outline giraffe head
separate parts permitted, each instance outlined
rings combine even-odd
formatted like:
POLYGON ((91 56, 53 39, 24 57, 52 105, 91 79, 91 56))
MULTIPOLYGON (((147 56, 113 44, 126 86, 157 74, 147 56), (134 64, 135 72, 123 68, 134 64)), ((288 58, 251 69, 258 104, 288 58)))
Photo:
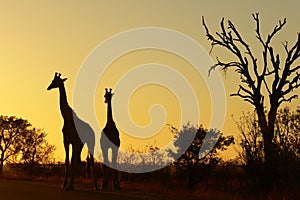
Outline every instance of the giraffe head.
POLYGON ((48 87, 47 90, 50 90, 54 88, 59 88, 57 87, 63 86, 64 81, 68 80, 66 79, 68 78, 63 78, 62 80, 61 76, 60 78, 61 74, 56 72, 54 76, 54 78, 51 83, 48 87))
POLYGON ((114 94, 113 92, 112 94, 112 90, 110 87, 109 91, 106 87, 105 89, 105 93, 104 97, 105 99, 105 103, 107 103, 111 101, 112 97, 114 94))

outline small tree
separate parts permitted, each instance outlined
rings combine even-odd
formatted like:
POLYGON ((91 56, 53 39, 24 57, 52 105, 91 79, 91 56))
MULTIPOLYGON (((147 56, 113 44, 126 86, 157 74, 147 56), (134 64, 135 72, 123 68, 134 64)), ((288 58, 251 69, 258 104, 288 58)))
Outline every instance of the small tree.
POLYGON ((55 150, 55 146, 49 144, 45 138, 47 135, 45 132, 40 129, 37 129, 33 128, 27 131, 29 132, 25 135, 22 135, 21 140, 22 146, 20 150, 20 161, 23 163, 32 165, 37 164, 43 164, 52 163, 53 159, 53 154, 55 150))
POLYGON ((265 174, 266 186, 271 186, 274 177, 272 173, 275 151, 273 142, 276 116, 279 106, 284 102, 290 102, 296 98, 298 94, 293 94, 294 90, 300 87, 300 72, 299 74, 300 65, 297 65, 300 55, 300 33, 298 33, 296 42, 289 48, 288 42, 283 43, 283 47, 286 53, 284 60, 275 51, 271 43, 273 39, 286 24, 286 19, 279 21, 279 24, 274 27, 273 31, 264 38, 260 30, 260 25, 259 14, 253 14, 253 18, 256 24, 255 34, 259 44, 263 47, 261 63, 259 62, 252 49, 249 44, 245 41, 240 33, 233 23, 229 19, 226 27, 223 18, 220 24, 221 28, 220 32, 216 32, 216 35, 211 34, 203 18, 202 22, 205 29, 207 38, 211 43, 211 47, 219 46, 224 48, 229 53, 234 56, 233 60, 224 62, 217 58, 216 64, 210 70, 220 67, 225 71, 233 67, 236 73, 240 74, 241 80, 237 93, 230 96, 237 96, 254 106, 258 118, 258 122, 263 138, 265 161, 265 174), (267 99, 268 104, 265 103, 267 99))
MULTIPOLYGON (((299 170, 300 158, 300 111, 292 112, 289 108, 279 109, 277 113, 273 140, 275 152, 274 155, 275 159, 274 166, 274 172, 273 176, 276 176, 282 184, 294 179, 297 175, 298 168, 299 170)), ((260 177, 262 166, 264 160, 263 147, 263 138, 262 133, 259 127, 257 118, 255 114, 249 112, 241 117, 239 122, 236 122, 242 136, 241 141, 242 152, 239 154, 245 163, 248 174, 252 177, 254 185, 257 186, 260 177)))
POLYGON ((255 113, 244 113, 236 123, 241 134, 240 146, 242 147, 241 153, 239 151, 239 156, 245 164, 245 171, 246 173, 252 181, 254 187, 258 187, 260 177, 262 172, 262 168, 264 160, 263 145, 263 139, 262 134, 259 127, 257 117, 255 113))
POLYGON ((201 126, 197 128, 188 124, 183 126, 183 129, 179 131, 176 127, 170 126, 171 133, 174 133, 174 144, 176 151, 174 154, 174 150, 170 150, 169 153, 171 157, 176 157, 181 156, 173 163, 178 167, 187 172, 188 176, 188 184, 190 189, 195 186, 196 180, 196 176, 200 174, 195 174, 196 168, 201 165, 210 168, 210 169, 218 164, 222 160, 218 156, 219 151, 223 151, 227 149, 231 144, 234 144, 234 140, 233 136, 223 136, 223 134, 218 131, 214 130, 210 130, 210 135, 206 138, 208 131, 201 126), (190 144, 186 150, 182 149, 188 145, 186 144, 190 144))
POLYGON ((300 159, 300 110, 292 111, 287 107, 283 109, 280 109, 277 115, 275 126, 275 130, 274 141, 276 149, 277 157, 284 157, 289 155, 292 159, 300 159))
POLYGON ((0 116, 0 175, 2 174, 4 162, 15 156, 17 156, 20 151, 22 147, 21 136, 26 135, 28 132, 28 127, 31 127, 30 123, 26 120, 21 119, 14 116, 9 117, 7 116, 0 116))
POLYGON ((278 179, 279 184, 284 185, 290 185, 299 184, 300 174, 300 110, 292 111, 288 108, 278 110, 275 126, 275 132, 273 141, 275 145, 276 167, 276 175, 278 179))
MULTIPOLYGON (((240 158, 242 159, 248 168, 253 169, 256 169, 261 167, 263 163, 264 158, 263 149, 263 140, 262 136, 255 113, 249 113, 251 112, 244 114, 243 112, 243 114, 238 122, 236 120, 236 123, 241 134, 241 140, 240 145, 242 148, 242 152, 239 153, 240 158)), ((254 173, 253 172, 251 169, 251 173, 254 173)))
POLYGON ((45 138, 46 137, 46 133, 39 129, 33 128, 31 124, 26 120, 12 116, 11 117, 5 116, 0 116, 0 174, 2 173, 3 169, 4 162, 13 163, 18 163, 20 162, 26 165, 25 168, 31 169, 36 164, 45 164, 50 163, 53 159, 53 154, 55 150, 55 147, 47 142, 45 138))

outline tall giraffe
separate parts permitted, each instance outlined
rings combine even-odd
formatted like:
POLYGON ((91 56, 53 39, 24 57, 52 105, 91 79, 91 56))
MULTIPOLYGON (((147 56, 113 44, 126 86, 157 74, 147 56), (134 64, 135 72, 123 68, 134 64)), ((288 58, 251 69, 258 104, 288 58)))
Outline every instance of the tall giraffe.
POLYGON ((109 163, 108 158, 108 149, 111 148, 112 152, 112 165, 114 169, 113 178, 113 183, 114 189, 115 189, 119 190, 120 188, 118 177, 118 172, 116 169, 118 151, 120 144, 119 132, 117 128, 113 119, 112 112, 111 100, 114 93, 112 93, 112 89, 109 89, 105 88, 105 102, 107 105, 107 120, 105 128, 102 130, 100 142, 103 156, 104 160, 104 176, 101 189, 105 189, 107 187, 108 181, 108 175, 109 171, 110 171, 108 167, 109 163))
POLYGON ((58 88, 60 96, 59 95, 60 108, 64 123, 62 131, 63 135, 63 140, 65 152, 65 176, 63 184, 62 189, 67 190, 72 190, 76 173, 78 170, 81 159, 80 157, 82 149, 86 142, 89 151, 87 161, 89 161, 93 172, 93 181, 94 189, 98 190, 94 167, 94 160, 93 156, 95 143, 95 134, 90 125, 78 118, 76 114, 69 105, 67 99, 64 83, 67 79, 67 78, 62 79, 60 73, 55 73, 54 78, 51 83, 46 90, 50 90, 54 88, 58 88), (70 181, 68 184, 69 164, 69 148, 71 144, 72 146, 71 169, 71 176, 70 181))

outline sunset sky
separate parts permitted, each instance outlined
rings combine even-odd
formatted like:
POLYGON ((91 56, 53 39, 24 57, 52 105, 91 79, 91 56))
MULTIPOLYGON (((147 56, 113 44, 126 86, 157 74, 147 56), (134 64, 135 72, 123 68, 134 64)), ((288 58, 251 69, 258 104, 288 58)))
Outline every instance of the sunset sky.
MULTIPOLYGON (((296 1, 281 1, 277 0, 253 1, 230 0, 224 1, 211 0, 207 1, 197 0, 187 1, 173 0, 157 1, 135 0, 103 1, 99 0, 81 1, 74 0, 52 1, 39 0, 17 1, 0 1, 0 88, 1 92, 0 107, 0 114, 4 115, 21 117, 30 121, 35 127, 44 129, 48 135, 47 140, 57 148, 55 154, 56 160, 64 160, 61 128, 63 123, 59 108, 58 90, 50 91, 45 90, 52 80, 54 72, 59 72, 68 79, 65 83, 69 104, 73 106, 73 93, 77 76, 84 62, 95 47, 114 35, 136 28, 151 27, 167 28, 185 34, 197 42, 208 52, 211 44, 207 41, 201 21, 203 15, 211 32, 219 31, 219 23, 222 18, 231 19, 249 43, 255 41, 255 25, 251 14, 259 11, 263 35, 269 33, 281 18, 287 17, 287 24, 277 37, 274 46, 282 50, 282 42, 287 40, 292 44, 296 39, 296 33, 300 31, 299 20, 299 9, 300 3, 296 1)), ((196 75, 195 70, 190 63, 179 56, 168 52, 155 49, 145 49, 130 52, 115 59, 106 70, 96 86, 94 107, 98 122, 98 130, 94 130, 98 136, 106 121, 106 107, 103 96, 105 87, 110 87, 114 89, 123 75, 141 65, 152 63, 157 63, 174 69, 189 81, 196 94, 199 105, 200 119, 198 123, 209 129, 212 105, 210 105, 209 93, 202 76, 196 75)), ((152 105, 159 104, 164 107, 167 119, 160 119, 160 111, 154 116, 164 123, 161 131, 154 136, 145 139, 134 139, 122 131, 121 138, 122 148, 126 149, 130 145, 143 145, 155 143, 160 146, 166 145, 172 138, 166 123, 173 124, 180 129, 180 100, 176 99, 176 95, 166 88, 156 84, 150 84, 127 93, 132 93, 128 109, 132 120, 141 127, 151 124, 152 119, 148 112, 152 105)), ((237 90, 239 76, 228 73, 226 77, 222 74, 226 95, 226 107, 227 113, 225 123, 222 132, 226 135, 238 135, 235 123, 232 118, 238 119, 242 112, 253 108, 238 98, 228 96, 237 90)), ((225 56, 224 51, 217 49, 210 55, 214 61, 216 56, 221 58, 225 56)), ((288 106, 295 108, 299 103, 298 99, 288 106)), ((183 86, 174 82, 174 87, 184 90, 183 86)), ((115 117, 117 126, 122 123, 120 117, 115 117)), ((117 104, 113 104, 114 113, 119 108, 117 104)), ((260 51, 256 42, 252 47, 260 51)), ((158 74, 149 74, 149 76, 158 76, 158 74)), ((76 113, 81 117, 85 113, 76 113)), ((117 100, 118 91, 114 92, 117 100)), ((217 71, 210 76, 218 75, 217 71)), ((155 131, 161 127, 154 127, 155 131)), ((127 128, 118 127, 122 130, 127 128)))

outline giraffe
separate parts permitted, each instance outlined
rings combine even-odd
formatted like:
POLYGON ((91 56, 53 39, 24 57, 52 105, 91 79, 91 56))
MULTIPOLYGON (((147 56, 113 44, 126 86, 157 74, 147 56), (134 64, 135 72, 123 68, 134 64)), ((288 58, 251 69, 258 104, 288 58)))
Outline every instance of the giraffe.
POLYGON ((107 105, 107 120, 106 125, 102 131, 101 136, 100 142, 101 148, 103 154, 104 162, 103 169, 104 167, 104 175, 101 189, 105 189, 107 187, 108 181, 108 174, 110 170, 109 169, 107 165, 109 164, 108 157, 108 149, 111 148, 112 152, 112 165, 115 170, 113 170, 113 183, 114 189, 120 190, 120 187, 118 177, 118 172, 116 169, 118 151, 120 144, 119 132, 117 128, 113 119, 112 112, 111 100, 114 93, 112 93, 112 89, 109 89, 105 88, 105 102, 107 105))
POLYGON ((81 160, 80 156, 83 147, 86 142, 88 149, 88 156, 87 160, 92 169, 93 173, 93 185, 95 190, 98 190, 97 182, 95 174, 94 165, 94 160, 93 156, 95 143, 95 134, 90 125, 80 119, 69 105, 67 99, 64 83, 68 78, 61 78, 61 74, 56 72, 52 81, 46 90, 50 90, 55 88, 59 88, 59 95, 60 109, 64 122, 62 131, 63 135, 63 141, 65 152, 65 175, 62 187, 63 190, 70 190, 74 189, 74 181, 75 175, 79 167, 81 160), (69 148, 71 144, 72 146, 71 168, 70 177, 70 181, 68 184, 69 166, 69 148))

